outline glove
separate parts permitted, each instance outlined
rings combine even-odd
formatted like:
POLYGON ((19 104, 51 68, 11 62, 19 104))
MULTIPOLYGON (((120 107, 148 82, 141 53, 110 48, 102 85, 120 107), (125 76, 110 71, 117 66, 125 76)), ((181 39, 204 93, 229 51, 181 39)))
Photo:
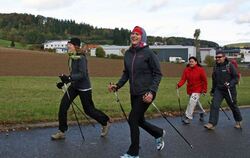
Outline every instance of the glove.
POLYGON ((66 84, 70 82, 71 82, 71 77, 63 74, 62 75, 58 77, 61 79, 62 83, 66 83, 66 84))
POLYGON ((62 82, 57 83, 56 85, 58 89, 62 89, 62 88, 64 85, 64 83, 62 82))
POLYGON ((225 87, 229 89, 230 87, 230 83, 229 82, 225 82, 224 85, 225 87))

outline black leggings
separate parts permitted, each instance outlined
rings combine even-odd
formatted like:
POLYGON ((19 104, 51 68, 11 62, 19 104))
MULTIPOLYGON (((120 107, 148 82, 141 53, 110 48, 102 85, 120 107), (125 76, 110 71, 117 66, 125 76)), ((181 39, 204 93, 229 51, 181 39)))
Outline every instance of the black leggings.
POLYGON ((64 95, 61 101, 61 102, 58 115, 59 119, 59 130, 63 132, 64 132, 68 129, 67 120, 67 112, 70 106, 73 101, 77 96, 78 94, 80 97, 80 99, 85 113, 89 116, 94 119, 102 125, 104 126, 107 125, 107 121, 109 120, 109 117, 101 111, 95 108, 92 98, 92 92, 91 90, 87 91, 80 91, 76 89, 74 89, 71 85, 68 89, 68 95, 66 92, 64 95), (69 93, 69 98, 68 96, 69 93))
POLYGON ((163 134, 163 129, 160 128, 153 125, 148 122, 145 121, 144 114, 148 108, 150 104, 146 103, 143 100, 143 96, 141 95, 137 95, 139 96, 131 96, 131 104, 132 108, 130 113, 129 116, 129 122, 131 138, 131 144, 127 153, 130 155, 135 156, 137 156, 139 153, 139 136, 140 132, 139 130, 139 126, 149 133, 150 134, 155 138, 158 138, 162 136, 163 134))

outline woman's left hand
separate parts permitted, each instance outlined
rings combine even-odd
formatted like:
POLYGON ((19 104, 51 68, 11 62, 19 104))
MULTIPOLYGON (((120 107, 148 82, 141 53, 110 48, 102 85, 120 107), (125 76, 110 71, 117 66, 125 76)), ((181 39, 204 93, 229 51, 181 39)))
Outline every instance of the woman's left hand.
POLYGON ((145 103, 151 103, 153 99, 153 94, 150 92, 149 92, 145 94, 144 93, 143 100, 145 103))

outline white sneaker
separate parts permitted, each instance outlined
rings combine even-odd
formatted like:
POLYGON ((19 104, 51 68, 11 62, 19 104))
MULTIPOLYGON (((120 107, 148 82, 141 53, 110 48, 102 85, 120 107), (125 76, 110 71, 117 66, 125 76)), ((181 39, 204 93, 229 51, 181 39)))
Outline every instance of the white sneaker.
POLYGON ((120 158, 139 158, 139 156, 132 156, 128 154, 124 154, 123 156, 120 156, 120 158))
POLYGON ((65 139, 65 133, 64 133, 60 131, 58 131, 58 132, 52 135, 51 134, 51 139, 54 140, 58 140, 65 139))
POLYGON ((112 124, 108 121, 106 126, 102 126, 101 133, 101 137, 105 137, 108 133, 109 129, 111 125, 112 124))
POLYGON ((159 151, 163 149, 165 144, 163 138, 164 137, 166 133, 164 129, 163 131, 163 135, 160 137, 156 139, 156 147, 158 151, 159 149, 159 151))

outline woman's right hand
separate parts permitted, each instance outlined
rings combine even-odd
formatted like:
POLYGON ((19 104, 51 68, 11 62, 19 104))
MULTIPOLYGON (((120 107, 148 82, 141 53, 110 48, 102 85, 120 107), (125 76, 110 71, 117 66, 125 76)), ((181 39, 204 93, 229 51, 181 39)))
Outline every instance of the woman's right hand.
POLYGON ((118 90, 118 89, 117 85, 116 85, 112 83, 111 82, 108 86, 109 93, 110 92, 114 92, 118 90))

